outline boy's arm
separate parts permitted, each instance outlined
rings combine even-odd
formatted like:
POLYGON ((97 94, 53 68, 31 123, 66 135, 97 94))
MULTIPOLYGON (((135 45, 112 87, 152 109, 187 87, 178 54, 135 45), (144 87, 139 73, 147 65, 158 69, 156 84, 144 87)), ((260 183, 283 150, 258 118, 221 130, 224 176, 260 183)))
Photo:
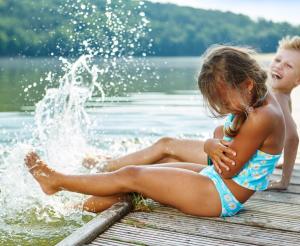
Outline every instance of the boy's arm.
POLYGON ((280 100, 278 100, 281 106, 284 115, 286 128, 285 126, 285 133, 284 154, 284 158, 282 170, 282 176, 281 180, 273 182, 271 182, 268 189, 287 189, 291 179, 294 165, 295 163, 299 141, 296 124, 295 123, 292 117, 288 101, 280 100))

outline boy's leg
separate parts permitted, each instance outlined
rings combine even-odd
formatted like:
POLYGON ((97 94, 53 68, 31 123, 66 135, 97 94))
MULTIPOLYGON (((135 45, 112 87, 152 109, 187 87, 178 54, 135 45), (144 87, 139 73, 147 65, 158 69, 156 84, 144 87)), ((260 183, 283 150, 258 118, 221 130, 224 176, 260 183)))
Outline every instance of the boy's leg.
POLYGON ((88 194, 96 196, 109 196, 121 193, 138 192, 158 202, 172 206, 186 213, 201 216, 219 216, 221 212, 221 202, 217 191, 212 181, 208 178, 193 171, 176 168, 148 166, 129 166, 113 172, 90 175, 65 175, 58 173, 51 169, 39 159, 37 155, 31 153, 26 158, 26 163, 34 177, 38 181, 45 193, 52 194, 60 190, 66 190, 79 193, 88 194))

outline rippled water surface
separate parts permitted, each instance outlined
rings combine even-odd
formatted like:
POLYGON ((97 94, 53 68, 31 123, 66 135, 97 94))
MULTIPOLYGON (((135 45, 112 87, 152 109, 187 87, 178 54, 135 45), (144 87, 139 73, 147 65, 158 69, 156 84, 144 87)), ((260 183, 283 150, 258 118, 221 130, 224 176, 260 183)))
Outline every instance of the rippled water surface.
MULTIPOLYGON (((49 162, 50 166, 69 173, 90 173, 96 170, 87 170, 81 165, 81 161, 85 154, 98 152, 115 157, 146 147, 162 136, 169 136, 183 138, 202 139, 210 135, 212 131, 221 121, 209 118, 202 104, 202 100, 197 88, 196 77, 199 64, 199 58, 148 58, 149 65, 154 73, 146 73, 143 78, 127 86, 125 91, 122 84, 106 85, 112 81, 108 77, 101 80, 106 96, 103 102, 99 93, 94 95, 83 104, 83 109, 69 102, 73 101, 68 97, 63 101, 70 105, 70 111, 64 111, 67 107, 62 108, 53 122, 54 111, 46 111, 53 106, 53 100, 43 101, 48 108, 41 107, 37 110, 36 103, 45 97, 47 89, 57 90, 59 82, 53 83, 40 79, 46 77, 48 71, 54 71, 60 67, 58 60, 52 59, 0 59, 0 182, 1 186, 0 201, 0 245, 53 245, 95 216, 89 213, 84 213, 78 209, 73 208, 73 204, 79 204, 87 197, 65 192, 49 197, 43 194, 38 186, 24 167, 23 160, 25 154, 33 145, 41 155, 49 162), (80 125, 73 124, 74 119, 84 119, 88 121, 82 121, 80 125), (84 114, 74 114, 74 110, 84 114), (47 122, 47 127, 40 122, 47 122), (37 117, 37 111, 40 115, 44 117, 37 117)), ((76 87, 79 97, 76 102, 85 94, 76 87)), ((295 104, 295 114, 298 118, 299 107, 295 104)), ((294 93, 293 97, 296 103, 298 97, 294 93)), ((137 59, 135 65, 139 64, 137 59)))

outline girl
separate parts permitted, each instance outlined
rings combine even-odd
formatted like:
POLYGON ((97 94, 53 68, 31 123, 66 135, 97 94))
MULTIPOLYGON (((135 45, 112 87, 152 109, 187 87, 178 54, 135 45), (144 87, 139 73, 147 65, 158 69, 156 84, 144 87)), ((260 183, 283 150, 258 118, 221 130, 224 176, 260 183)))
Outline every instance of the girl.
POLYGON ((284 137, 284 119, 279 105, 268 91, 265 84, 267 75, 252 57, 249 50, 226 46, 218 46, 208 50, 203 58, 203 63, 198 80, 200 90, 209 107, 216 116, 227 116, 224 126, 215 130, 215 139, 209 139, 205 141, 179 140, 168 138, 163 138, 153 145, 145 149, 118 159, 109 161, 109 168, 115 171, 89 175, 67 175, 51 169, 32 152, 26 156, 25 161, 30 171, 45 193, 50 195, 62 190, 66 190, 96 196, 86 203, 97 210, 97 202, 101 208, 101 202, 112 203, 124 198, 129 192, 137 192, 158 202, 175 207, 185 213, 200 216, 231 216, 237 213, 243 207, 243 203, 253 195, 255 191, 267 189, 268 177, 272 172, 280 156, 283 147, 284 137), (154 163, 176 161, 172 163, 148 165, 154 163), (207 167, 199 164, 211 163, 215 164, 207 167))

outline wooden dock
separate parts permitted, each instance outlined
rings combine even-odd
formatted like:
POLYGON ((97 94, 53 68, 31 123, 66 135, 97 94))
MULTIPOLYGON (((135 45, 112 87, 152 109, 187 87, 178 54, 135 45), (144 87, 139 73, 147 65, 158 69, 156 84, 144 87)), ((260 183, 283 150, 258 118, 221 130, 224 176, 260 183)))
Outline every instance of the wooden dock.
MULTIPOLYGON (((291 184, 288 190, 284 191, 270 191, 258 192, 245 203, 245 210, 235 216, 226 218, 202 218, 186 215, 172 208, 163 206, 153 201, 153 212, 138 212, 130 211, 130 206, 126 203, 116 205, 99 215, 86 225, 59 243, 58 245, 129 245, 207 245, 251 245, 294 246, 300 245, 300 163, 295 168, 291 184)), ((274 176, 279 179, 280 171, 276 170, 274 176)))

